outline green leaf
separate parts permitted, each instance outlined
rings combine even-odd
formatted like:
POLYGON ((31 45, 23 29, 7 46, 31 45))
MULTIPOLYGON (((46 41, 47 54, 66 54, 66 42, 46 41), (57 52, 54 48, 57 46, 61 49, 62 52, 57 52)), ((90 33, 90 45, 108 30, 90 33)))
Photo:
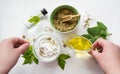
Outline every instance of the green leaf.
POLYGON ((36 64, 40 63, 39 62, 37 58, 33 55, 35 57, 33 59, 36 64))
POLYGON ((24 62, 23 65, 27 64, 31 64, 32 62, 36 62, 34 63, 38 64, 38 60, 34 55, 32 50, 32 46, 29 46, 28 50, 26 50, 25 55, 24 53, 22 57, 24 58, 24 62))
POLYGON ((96 41, 96 37, 91 36, 93 35, 87 34, 83 34, 82 36, 88 39, 93 43, 96 41))
POLYGON ((60 59, 59 61, 58 59, 58 65, 62 68, 60 69, 64 70, 66 62, 65 61, 65 60, 60 59))
POLYGON ((33 51, 31 49, 27 49, 24 56, 29 55, 31 54, 29 53, 33 51))
POLYGON ((93 38, 93 36, 89 34, 83 34, 82 36, 88 39, 89 39, 93 38))
POLYGON ((103 30, 107 30, 107 27, 101 22, 97 22, 98 27, 103 30))
POLYGON ((97 26, 88 28, 87 30, 88 34, 83 34, 82 36, 87 38, 88 39, 93 43, 99 38, 104 38, 105 40, 108 35, 107 28, 103 23, 98 21, 97 24, 97 26))
POLYGON ((34 25, 38 23, 40 21, 40 17, 38 16, 32 16, 28 21, 34 24, 34 25))
POLYGON ((101 30, 100 36, 105 39, 106 39, 107 35, 107 31, 101 30))
POLYGON ((88 34, 89 34, 93 36, 99 35, 100 34, 100 30, 102 30, 97 26, 90 28, 87 29, 88 34))
POLYGON ((66 63, 66 61, 65 60, 69 58, 70 58, 70 56, 66 54, 60 54, 60 56, 58 58, 58 64, 63 71, 66 63))
POLYGON ((61 54, 59 57, 59 59, 66 59, 70 58, 70 56, 66 54, 61 54))
POLYGON ((32 60, 30 59, 25 59, 23 65, 27 64, 31 64, 32 62, 32 60))
POLYGON ((93 43, 99 38, 93 38, 89 40, 92 42, 93 43))

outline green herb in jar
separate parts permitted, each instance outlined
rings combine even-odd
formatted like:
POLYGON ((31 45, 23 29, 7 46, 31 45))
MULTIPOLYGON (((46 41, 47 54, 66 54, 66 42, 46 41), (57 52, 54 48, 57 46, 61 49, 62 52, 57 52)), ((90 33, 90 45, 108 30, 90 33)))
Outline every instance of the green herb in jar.
POLYGON ((32 22, 35 26, 40 20, 40 17, 38 16, 33 16, 28 20, 31 24, 32 22))

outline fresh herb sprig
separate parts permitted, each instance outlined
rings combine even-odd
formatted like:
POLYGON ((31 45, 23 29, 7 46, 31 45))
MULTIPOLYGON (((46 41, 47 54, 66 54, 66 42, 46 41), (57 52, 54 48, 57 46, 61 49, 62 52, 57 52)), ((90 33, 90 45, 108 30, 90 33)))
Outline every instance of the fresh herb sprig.
POLYGON ((66 59, 69 59, 71 57, 67 54, 62 54, 64 53, 60 54, 57 60, 58 60, 58 64, 62 70, 64 70, 66 62, 66 59))
POLYGON ((82 36, 86 37, 88 39, 93 43, 99 38, 102 38, 107 39, 105 38, 111 34, 107 32, 107 28, 103 23, 98 21, 97 24, 98 25, 87 29, 88 34, 83 34, 82 36))
POLYGON ((33 51, 33 47, 31 46, 30 45, 28 49, 22 57, 25 59, 23 65, 27 64, 31 64, 32 62, 36 62, 34 63, 38 64, 38 59, 34 56, 33 51))
MULTIPOLYGON (((23 65, 28 64, 32 64, 34 61, 37 65, 39 63, 37 58, 34 56, 33 52, 33 48, 34 47, 30 46, 29 47, 25 53, 22 57, 24 58, 24 62, 23 65)), ((61 53, 57 59, 58 60, 58 64, 62 70, 64 70, 66 62, 66 58, 67 59, 71 57, 67 54, 62 53, 62 55, 61 53)))

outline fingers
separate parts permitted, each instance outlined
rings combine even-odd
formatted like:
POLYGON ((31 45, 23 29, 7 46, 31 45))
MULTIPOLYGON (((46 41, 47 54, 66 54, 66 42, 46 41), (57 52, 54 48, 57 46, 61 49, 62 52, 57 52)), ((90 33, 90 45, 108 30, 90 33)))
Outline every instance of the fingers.
POLYGON ((105 48, 103 47, 107 45, 107 44, 106 40, 105 40, 101 38, 97 39, 93 44, 93 48, 105 48))
POLYGON ((107 45, 107 41, 101 38, 100 39, 98 39, 93 43, 93 49, 90 51, 90 53, 95 59, 98 59, 98 57, 100 57, 101 54, 104 48, 107 45), (100 50, 100 49, 102 49, 100 50), (101 50, 102 50, 102 51, 101 50), (101 51, 101 52, 100 52, 101 51))
POLYGON ((97 50, 91 50, 89 53, 97 60, 100 54, 97 50))
POLYGON ((15 37, 7 39, 11 42, 13 43, 11 44, 16 44, 16 43, 20 44, 24 43, 28 43, 28 42, 22 39, 17 37, 15 37))
POLYGON ((17 48, 16 49, 18 52, 19 53, 21 54, 25 52, 28 48, 29 47, 29 43, 25 43, 21 45, 17 48))
POLYGON ((14 37, 15 38, 10 38, 8 39, 10 43, 11 42, 13 46, 13 49, 14 47, 16 51, 20 54, 24 53, 26 49, 27 50, 29 46, 29 43, 26 41, 20 38, 14 37))

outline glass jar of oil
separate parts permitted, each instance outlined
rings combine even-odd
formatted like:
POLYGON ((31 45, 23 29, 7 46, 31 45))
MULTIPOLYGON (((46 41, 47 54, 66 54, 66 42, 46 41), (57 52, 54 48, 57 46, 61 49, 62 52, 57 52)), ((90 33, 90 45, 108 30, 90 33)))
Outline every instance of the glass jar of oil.
POLYGON ((66 37, 65 38, 63 41, 66 46, 74 50, 75 52, 76 53, 80 53, 78 54, 84 53, 88 53, 92 47, 92 43, 86 38, 79 35, 74 34, 70 34, 72 35, 69 35, 66 37))

